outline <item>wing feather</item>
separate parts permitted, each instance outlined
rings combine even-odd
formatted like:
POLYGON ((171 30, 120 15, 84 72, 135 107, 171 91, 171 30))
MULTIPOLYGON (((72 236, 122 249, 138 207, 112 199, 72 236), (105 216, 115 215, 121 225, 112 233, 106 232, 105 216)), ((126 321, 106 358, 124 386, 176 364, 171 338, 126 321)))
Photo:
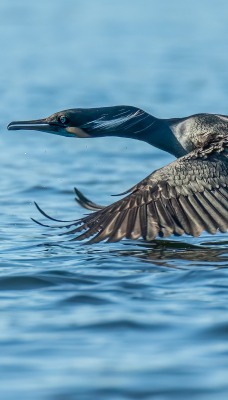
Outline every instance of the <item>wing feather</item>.
POLYGON ((132 188, 131 193, 107 207, 102 208, 89 200, 77 190, 78 202, 97 211, 65 226, 70 229, 64 233, 76 235, 73 240, 79 240, 90 239, 89 243, 99 242, 103 240, 110 242, 118 241, 124 238, 135 239, 142 237, 149 242, 157 236, 167 237, 172 234, 180 235, 184 233, 194 236, 199 236, 204 230, 212 234, 218 231, 226 232, 228 228, 228 173, 227 142, 224 140, 223 147, 213 144, 207 149, 198 149, 156 171, 132 188))

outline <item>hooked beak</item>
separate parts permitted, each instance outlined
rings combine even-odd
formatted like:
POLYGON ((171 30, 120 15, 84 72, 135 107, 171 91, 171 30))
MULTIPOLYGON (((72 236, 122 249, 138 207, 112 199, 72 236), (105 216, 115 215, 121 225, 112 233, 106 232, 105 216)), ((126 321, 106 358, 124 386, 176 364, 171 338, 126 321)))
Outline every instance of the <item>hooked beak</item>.
POLYGON ((7 127, 8 130, 33 130, 51 133, 57 133, 59 126, 56 124, 51 123, 45 118, 43 119, 34 120, 26 121, 15 121, 10 123, 7 127))

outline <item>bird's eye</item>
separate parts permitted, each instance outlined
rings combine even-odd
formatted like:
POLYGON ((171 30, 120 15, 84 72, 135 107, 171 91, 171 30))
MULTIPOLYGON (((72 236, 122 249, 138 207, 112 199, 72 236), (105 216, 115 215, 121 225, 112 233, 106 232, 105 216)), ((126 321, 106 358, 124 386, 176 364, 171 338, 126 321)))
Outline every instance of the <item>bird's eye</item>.
POLYGON ((62 125, 63 123, 63 125, 67 123, 68 120, 66 116, 62 115, 60 116, 59 116, 58 120, 62 125))

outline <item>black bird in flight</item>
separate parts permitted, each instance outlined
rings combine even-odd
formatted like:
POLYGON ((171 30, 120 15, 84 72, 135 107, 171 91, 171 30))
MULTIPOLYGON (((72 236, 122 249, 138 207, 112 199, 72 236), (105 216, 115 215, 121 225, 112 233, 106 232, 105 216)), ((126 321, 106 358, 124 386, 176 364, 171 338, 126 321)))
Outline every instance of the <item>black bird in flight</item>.
MULTIPOLYGON (((228 116, 216 114, 197 114, 182 118, 159 119, 138 108, 130 106, 115 106, 110 107, 83 109, 71 109, 58 112, 46 118, 37 120, 11 122, 8 126, 8 130, 34 130, 72 137, 88 138, 110 136, 115 136, 135 139, 144 141, 177 157, 177 159, 164 167, 155 171, 140 182, 124 193, 125 197, 106 207, 99 206, 89 200, 76 189, 77 201, 84 207, 95 211, 80 219, 73 221, 62 227, 69 228, 68 233, 75 234, 74 240, 81 240, 90 238, 89 243, 95 243, 104 240, 111 242, 119 241, 124 238, 135 239, 141 237, 147 241, 152 241, 156 236, 167 237, 172 234, 177 235, 187 234, 197 237, 204 231, 214 234, 218 231, 226 232, 228 228, 228 116)), ((45 216, 56 221, 45 213, 38 207, 45 216)))

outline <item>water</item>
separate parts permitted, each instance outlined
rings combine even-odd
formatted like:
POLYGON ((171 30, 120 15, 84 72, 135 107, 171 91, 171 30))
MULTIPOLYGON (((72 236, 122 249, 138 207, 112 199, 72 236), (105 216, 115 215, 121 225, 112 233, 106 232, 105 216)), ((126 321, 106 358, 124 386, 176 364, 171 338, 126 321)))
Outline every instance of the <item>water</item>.
POLYGON ((2 0, 0 4, 0 35, 1 53, 0 76, 1 108, 1 183, 0 324, 0 396, 2 400, 20 398, 26 400, 121 399, 225 399, 228 395, 228 235, 212 236, 205 234, 199 239, 184 237, 176 239, 158 240, 151 244, 140 241, 124 241, 118 244, 85 246, 70 242, 33 223, 29 217, 41 218, 33 203, 35 199, 50 215, 64 219, 79 218, 84 211, 75 204, 73 186, 77 187, 96 202, 107 204, 114 200, 109 195, 126 190, 153 170, 171 161, 173 157, 139 142, 120 139, 75 140, 36 132, 7 132, 6 125, 12 120, 44 117, 58 110, 74 107, 89 107, 122 104, 136 105, 159 117, 182 116, 198 112, 227 113, 227 94, 228 84, 227 21, 228 3, 223 0, 194 2, 150 0, 108 2, 103 0, 87 1, 42 0, 38 2, 2 0))

